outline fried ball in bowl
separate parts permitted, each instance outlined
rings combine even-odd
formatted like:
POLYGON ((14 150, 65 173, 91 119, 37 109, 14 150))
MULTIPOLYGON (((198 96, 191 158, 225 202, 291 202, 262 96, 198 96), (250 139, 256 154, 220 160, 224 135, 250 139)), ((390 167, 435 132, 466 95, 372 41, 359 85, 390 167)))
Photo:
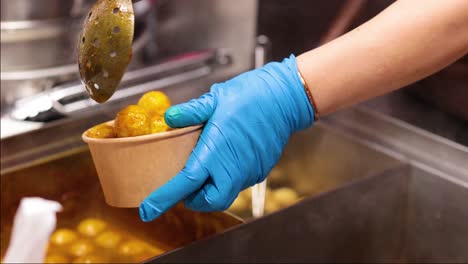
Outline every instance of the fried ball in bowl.
POLYGON ((116 136, 116 134, 114 130, 114 127, 111 125, 105 123, 93 127, 90 129, 88 131, 86 135, 89 137, 94 138, 115 138, 116 136))
POLYGON ((151 132, 152 134, 169 131, 171 129, 166 123, 163 116, 153 116, 151 119, 151 132))
POLYGON ((150 116, 145 109, 137 105, 129 105, 118 113, 114 123, 115 130, 117 137, 132 137, 150 134, 151 129, 150 122, 151 119, 150 116))
POLYGON ((171 106, 171 102, 169 98, 163 92, 159 91, 152 91, 143 95, 140 99, 138 103, 138 105, 144 109, 148 112, 150 116, 163 116, 166 110, 171 106))

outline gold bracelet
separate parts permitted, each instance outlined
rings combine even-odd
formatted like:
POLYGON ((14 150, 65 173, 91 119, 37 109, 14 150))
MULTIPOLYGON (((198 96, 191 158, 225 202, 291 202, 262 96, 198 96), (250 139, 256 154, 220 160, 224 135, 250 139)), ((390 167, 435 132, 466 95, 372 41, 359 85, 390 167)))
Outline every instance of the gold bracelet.
POLYGON ((304 87, 304 89, 306 93, 310 103, 314 111, 314 121, 316 121, 318 120, 320 115, 319 116, 318 110, 316 106, 316 104, 308 86, 300 70, 298 68, 298 74, 301 81, 304 87))

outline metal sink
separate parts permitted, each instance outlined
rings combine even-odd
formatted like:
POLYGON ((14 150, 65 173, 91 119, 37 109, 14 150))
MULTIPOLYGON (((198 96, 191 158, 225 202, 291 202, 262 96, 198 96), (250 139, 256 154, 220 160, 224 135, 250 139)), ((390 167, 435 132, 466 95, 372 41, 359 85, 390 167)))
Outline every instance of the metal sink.
MULTIPOLYGON (((214 235, 241 223, 240 219, 227 213, 205 214, 192 212, 180 206, 159 220, 150 224, 145 224, 140 221, 136 209, 118 209, 110 207, 105 204, 90 154, 86 146, 76 143, 75 147, 69 148, 65 151, 48 154, 38 148, 29 150, 41 152, 41 159, 28 162, 21 166, 12 167, 1 174, 2 254, 6 248, 9 238, 14 213, 21 197, 38 196, 59 201, 65 205, 65 212, 59 215, 59 226, 66 225, 76 220, 92 216, 107 219, 135 233, 141 234, 149 240, 159 244, 166 244, 168 251, 183 247, 195 241, 214 235)), ((313 196, 338 188, 355 179, 399 166, 401 162, 374 149, 364 142, 340 132, 324 123, 297 134, 291 140, 279 164, 287 174, 287 185, 297 189, 305 196, 313 196), (368 161, 364 163, 360 162, 360 156, 365 156, 368 161)), ((2 160, 5 164, 10 161, 6 158, 2 160)))
MULTIPOLYGON (((280 160, 267 179, 267 188, 274 191, 278 188, 285 187, 291 188, 301 197, 313 197, 342 186, 352 181, 402 165, 402 161, 383 152, 378 150, 371 144, 351 135, 342 132, 330 126, 326 123, 319 122, 313 128, 305 130, 294 135, 290 139, 280 160), (365 156, 365 162, 362 161, 365 156)), ((250 203, 242 209, 234 208, 227 209, 232 213, 246 220, 253 219, 250 203)), ((269 214, 272 210, 267 209, 264 213, 269 214)), ((270 202, 267 194, 266 203, 270 202)))
POLYGON ((1 227, 0 238, 1 244, 0 257, 4 255, 9 243, 15 212, 22 197, 40 197, 57 201, 63 205, 64 210, 58 214, 57 228, 66 228, 75 229, 79 222, 90 217, 104 220, 124 233, 129 233, 139 238, 159 246, 163 250, 169 251, 186 245, 198 240, 203 239, 242 223, 241 219, 227 213, 221 212, 204 214, 191 211, 180 205, 169 211, 165 215, 150 223, 144 223, 140 220, 137 208, 128 209, 112 208, 105 203, 93 162, 89 152, 86 148, 77 148, 59 158, 49 156, 46 162, 10 172, 1 175, 1 227))
POLYGON ((468 259, 467 243, 468 235, 468 184, 442 178, 438 175, 410 166, 402 166, 358 180, 350 184, 318 196, 305 199, 293 206, 278 212, 256 220, 208 240, 193 244, 187 247, 155 259, 150 263, 168 263, 189 260, 193 263, 203 262, 230 263, 252 263, 256 262, 279 263, 319 262, 324 263, 350 262, 417 263, 440 262, 449 263, 466 263, 468 259))
MULTIPOLYGON (((20 198, 33 195, 61 201, 69 209, 62 215, 63 219, 75 219, 81 216, 99 216, 116 221, 132 231, 159 243, 167 244, 168 253, 152 261, 159 262, 209 262, 241 262, 264 261, 270 262, 351 261, 375 262, 450 261, 468 261, 466 243, 468 239, 468 149, 454 144, 358 108, 334 115, 319 122, 312 128, 298 133, 292 137, 278 165, 286 176, 286 181, 276 184, 293 187, 306 198, 287 208, 244 224, 236 217, 225 213, 205 214, 192 212, 182 207, 178 207, 153 223, 145 224, 138 219, 137 211, 111 208, 104 203, 95 170, 88 149, 74 139, 72 145, 60 152, 48 152, 39 147, 27 151, 40 153, 42 157, 1 171, 2 253, 6 246, 14 213, 20 198)), ((16 164, 16 159, 26 161, 26 152, 21 156, 9 155, 2 158, 2 165, 16 164)))

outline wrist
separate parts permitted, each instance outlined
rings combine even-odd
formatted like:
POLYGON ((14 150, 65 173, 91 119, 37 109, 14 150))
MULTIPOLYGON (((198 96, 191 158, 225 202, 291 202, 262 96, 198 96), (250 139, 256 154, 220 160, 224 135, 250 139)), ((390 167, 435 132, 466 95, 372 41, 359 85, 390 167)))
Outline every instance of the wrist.
POLYGON ((315 120, 315 111, 312 104, 309 99, 307 92, 299 74, 298 75, 298 70, 296 58, 293 54, 288 58, 284 59, 282 63, 284 67, 283 70, 284 72, 283 79, 285 85, 283 89, 287 90, 290 95, 290 99, 288 104, 290 105, 292 125, 293 131, 301 130, 312 126, 315 120))
POLYGON ((307 96, 312 107, 314 111, 314 121, 316 121, 318 120, 320 116, 313 96, 312 97, 311 91, 301 72, 300 68, 299 70, 299 64, 297 67, 297 73, 300 79, 307 96))

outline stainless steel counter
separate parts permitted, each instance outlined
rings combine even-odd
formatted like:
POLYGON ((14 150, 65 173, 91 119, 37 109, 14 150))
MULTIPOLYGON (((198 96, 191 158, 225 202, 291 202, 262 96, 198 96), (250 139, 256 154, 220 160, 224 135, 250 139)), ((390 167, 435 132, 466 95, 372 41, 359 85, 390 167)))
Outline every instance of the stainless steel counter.
POLYGON ((452 114, 446 112, 435 106, 425 102, 409 93, 404 89, 369 101, 362 104, 380 113, 393 117, 437 135, 468 147, 468 121, 465 121, 452 114))

